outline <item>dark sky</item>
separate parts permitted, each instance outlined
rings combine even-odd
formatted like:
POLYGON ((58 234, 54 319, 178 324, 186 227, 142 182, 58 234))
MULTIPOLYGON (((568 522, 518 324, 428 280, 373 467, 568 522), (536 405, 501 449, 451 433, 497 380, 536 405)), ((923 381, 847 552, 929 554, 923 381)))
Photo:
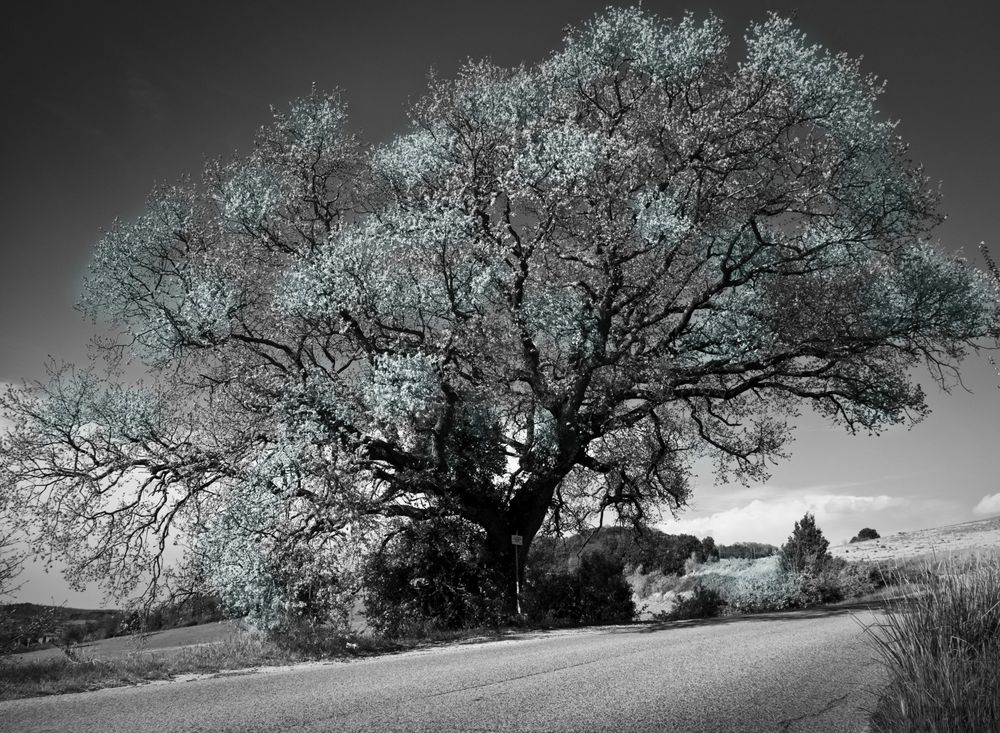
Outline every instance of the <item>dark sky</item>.
MULTIPOLYGON (((463 59, 489 57, 503 65, 538 61, 559 44, 566 24, 578 24, 606 4, 580 1, 484 3, 462 2, 169 3, 25 2, 8 9, 2 33, 1 214, 4 223, 0 275, 0 381, 35 375, 47 354, 78 356, 85 338, 73 307, 93 243, 116 216, 127 218, 137 213, 153 183, 172 183, 185 174, 198 174, 205 159, 247 149, 255 129, 268 120, 270 105, 282 106, 315 83, 322 89, 341 88, 351 107, 353 124, 369 141, 383 141, 406 126, 405 102, 420 94, 430 66, 449 76, 463 59)), ((866 68, 889 81, 883 109, 902 122, 901 131, 932 176, 943 181, 949 223, 939 230, 948 247, 969 249, 995 235, 1000 118, 995 84, 1000 58, 992 20, 973 9, 988 3, 831 2, 802 4, 797 13, 800 27, 828 47, 864 56, 866 68)), ((777 2, 684 2, 646 2, 646 9, 665 15, 715 10, 738 40, 749 20, 762 18, 770 7, 788 15, 797 5, 777 2)))
MULTIPOLYGON (((247 150, 255 130, 268 121, 270 108, 307 93, 314 82, 322 91, 339 87, 351 107, 352 126, 371 142, 383 141, 406 127, 406 102, 420 95, 428 68, 450 77, 463 59, 488 57, 503 65, 538 62, 559 45, 566 25, 577 25, 607 5, 607 1, 494 2, 131 2, 23 2, 7 6, 1 34, 0 197, 0 382, 38 376, 47 354, 80 361, 89 329, 73 308, 94 242, 115 217, 134 217, 153 185, 200 173, 204 160, 247 150)), ((712 10, 726 21, 737 59, 745 26, 771 9, 794 16, 813 41, 864 59, 863 68, 889 81, 881 106, 911 145, 912 154, 942 186, 948 220, 937 232, 945 247, 974 257, 982 239, 1000 253, 997 212, 1000 205, 1000 101, 997 86, 1000 51, 989 3, 651 1, 643 7, 666 17, 712 10)), ((911 433, 891 434, 875 447, 807 425, 789 465, 764 492, 710 489, 690 520, 708 522, 695 528, 724 533, 725 512, 750 509, 772 490, 807 506, 868 498, 883 510, 907 500, 914 515, 907 522, 970 519, 978 498, 998 491, 988 459, 996 442, 1000 403, 990 370, 979 360, 968 371, 978 395, 931 399, 938 413, 911 433), (942 461, 970 471, 960 507, 912 509, 941 490, 898 477, 932 471, 935 451, 942 461), (817 467, 826 462, 837 465, 817 479, 817 467), (879 476, 890 477, 866 489, 879 476)))

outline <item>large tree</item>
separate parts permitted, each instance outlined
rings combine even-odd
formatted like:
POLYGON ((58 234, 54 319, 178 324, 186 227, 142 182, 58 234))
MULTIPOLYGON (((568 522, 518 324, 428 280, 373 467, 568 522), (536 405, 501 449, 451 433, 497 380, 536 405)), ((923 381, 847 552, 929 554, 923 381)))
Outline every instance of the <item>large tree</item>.
MULTIPOLYGON (((874 430, 925 414, 924 396, 911 374, 922 363, 943 380, 972 345, 997 329, 997 298, 978 272, 932 247, 928 236, 939 219, 936 194, 877 105, 881 86, 850 59, 811 45, 788 21, 774 16, 748 29, 745 57, 734 63, 719 19, 666 21, 636 9, 611 9, 569 34, 562 49, 537 66, 512 69, 472 62, 452 80, 431 79, 427 95, 412 108, 412 130, 381 147, 365 148, 349 134, 339 98, 315 93, 276 117, 245 159, 210 166, 203 180, 155 193, 146 214, 111 228, 97 249, 84 306, 123 334, 105 350, 127 365, 108 378, 94 369, 53 368, 51 381, 8 393, 4 405, 15 426, 3 444, 7 489, 80 581, 94 577, 124 591, 158 563, 171 532, 188 531, 219 587, 245 587, 248 574, 264 585, 280 575, 281 559, 337 547, 338 537, 384 526, 385 519, 459 517, 481 529, 493 565, 514 581, 512 534, 522 535, 521 564, 536 533, 611 517, 641 523, 685 504, 691 460, 710 454, 723 474, 758 479, 786 441, 789 419, 804 404, 850 429, 874 430), (138 364, 147 378, 129 384, 138 364)), ((289 600, 279 583, 275 603, 289 600)))

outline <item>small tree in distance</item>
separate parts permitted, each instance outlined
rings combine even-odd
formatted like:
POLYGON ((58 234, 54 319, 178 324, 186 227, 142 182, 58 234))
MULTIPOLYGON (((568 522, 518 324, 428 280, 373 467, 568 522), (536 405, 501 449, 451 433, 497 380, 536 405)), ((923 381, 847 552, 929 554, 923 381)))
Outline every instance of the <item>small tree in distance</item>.
POLYGON ((880 538, 879 534, 875 529, 869 528, 862 528, 857 535, 850 540, 850 543, 855 543, 857 542, 871 540, 880 538))
POLYGON ((821 570, 823 566, 830 557, 828 551, 829 543, 820 529, 816 525, 814 515, 807 512, 801 520, 796 522, 792 533, 781 549, 782 564, 786 569, 799 573, 815 573, 821 570))

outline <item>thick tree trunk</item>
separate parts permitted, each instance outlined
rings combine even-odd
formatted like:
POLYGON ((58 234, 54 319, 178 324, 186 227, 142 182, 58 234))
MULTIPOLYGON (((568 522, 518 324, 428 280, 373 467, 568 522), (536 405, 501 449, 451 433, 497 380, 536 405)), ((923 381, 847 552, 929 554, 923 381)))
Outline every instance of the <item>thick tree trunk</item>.
POLYGON ((512 617, 520 614, 523 609, 519 603, 524 591, 526 562, 532 542, 545 519, 548 502, 543 503, 537 502, 534 511, 508 511, 503 518, 492 527, 487 529, 486 564, 494 570, 502 586, 506 613, 512 617), (515 544, 515 538, 519 538, 520 544, 515 544))

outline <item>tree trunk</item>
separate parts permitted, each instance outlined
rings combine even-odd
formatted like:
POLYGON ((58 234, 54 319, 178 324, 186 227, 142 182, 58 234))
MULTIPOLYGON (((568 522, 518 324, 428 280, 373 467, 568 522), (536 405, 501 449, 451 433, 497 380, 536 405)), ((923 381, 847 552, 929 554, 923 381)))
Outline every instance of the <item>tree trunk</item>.
POLYGON ((526 562, 532 542, 545 519, 545 510, 532 515, 525 513, 516 513, 509 511, 491 531, 487 530, 486 562, 488 567, 494 569, 502 587, 504 599, 505 613, 513 617, 521 614, 523 610, 522 601, 524 591, 526 562), (514 544, 516 538, 520 539, 521 545, 514 544))

